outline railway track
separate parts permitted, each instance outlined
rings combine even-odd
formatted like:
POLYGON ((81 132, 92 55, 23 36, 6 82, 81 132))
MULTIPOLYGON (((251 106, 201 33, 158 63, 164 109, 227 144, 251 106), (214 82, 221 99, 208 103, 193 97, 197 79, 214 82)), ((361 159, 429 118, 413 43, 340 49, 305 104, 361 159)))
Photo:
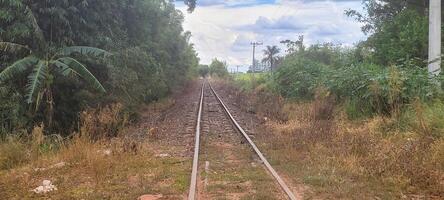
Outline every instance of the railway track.
POLYGON ((188 195, 188 200, 203 199, 209 199, 216 198, 222 195, 229 199, 236 199, 249 194, 245 191, 255 191, 262 194, 251 194, 253 198, 270 199, 271 197, 275 199, 285 199, 296 200, 295 196, 283 180, 273 168, 262 153, 257 147, 243 128, 238 123, 229 109, 212 87, 210 83, 205 80, 202 85, 195 129, 195 144, 190 187, 188 195), (257 176, 261 176, 254 181, 250 181, 244 180, 257 176), (255 162, 263 165, 265 167, 255 167, 255 162), (208 177, 214 185, 209 184, 208 177), (251 154, 252 150, 256 155, 251 154), (213 176, 208 175, 212 172, 213 176))

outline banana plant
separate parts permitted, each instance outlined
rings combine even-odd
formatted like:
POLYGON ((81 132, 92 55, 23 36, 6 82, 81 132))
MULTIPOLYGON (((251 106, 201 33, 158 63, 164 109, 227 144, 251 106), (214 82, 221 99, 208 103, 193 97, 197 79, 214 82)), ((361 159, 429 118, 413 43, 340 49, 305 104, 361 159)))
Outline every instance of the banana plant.
POLYGON ((54 102, 52 91, 53 80, 55 76, 75 76, 80 77, 94 88, 101 92, 107 92, 102 85, 92 73, 88 70, 86 66, 76 59, 71 56, 75 55, 92 56, 106 58, 111 55, 111 54, 104 50, 98 48, 83 46, 78 46, 66 47, 47 52, 43 54, 34 53, 26 46, 18 44, 6 42, 0 42, 0 50, 5 51, 16 52, 18 51, 27 52, 28 56, 18 60, 11 65, 5 68, 0 74, 0 84, 11 79, 16 75, 24 72, 31 68, 33 69, 28 76, 28 82, 26 86, 26 102, 29 104, 35 104, 36 111, 38 110, 41 102, 45 97, 49 107, 49 124, 52 124, 52 117, 54 102))

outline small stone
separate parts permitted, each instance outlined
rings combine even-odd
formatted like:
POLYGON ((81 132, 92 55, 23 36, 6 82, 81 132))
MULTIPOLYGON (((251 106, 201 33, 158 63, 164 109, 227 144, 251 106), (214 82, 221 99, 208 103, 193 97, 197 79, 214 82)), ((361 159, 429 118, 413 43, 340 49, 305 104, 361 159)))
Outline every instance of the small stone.
POLYGON ((107 156, 111 155, 112 151, 110 149, 106 149, 104 150, 97 150, 97 153, 101 153, 106 156, 107 156))
POLYGON ((44 187, 43 186, 39 186, 33 190, 34 192, 38 194, 43 192, 44 191, 44 187))
POLYGON ((49 180, 44 180, 42 183, 43 186, 50 186, 51 185, 51 181, 49 180))
POLYGON ((108 156, 111 155, 112 151, 108 149, 107 149, 103 151, 104 155, 108 156))
POLYGON ((43 193, 45 193, 57 190, 57 188, 52 184, 50 180, 44 180, 43 182, 42 180, 42 185, 37 187, 33 190, 32 191, 38 194, 43 193))
POLYGON ((67 164, 64 162, 59 162, 59 163, 52 165, 51 168, 60 168, 65 166, 67 164))
POLYGON ((163 197, 164 196, 160 194, 158 195, 143 195, 138 198, 138 200, 157 200, 163 197))
POLYGON ((158 154, 154 156, 157 157, 162 158, 169 157, 170 157, 170 154, 166 153, 161 153, 163 154, 158 154))

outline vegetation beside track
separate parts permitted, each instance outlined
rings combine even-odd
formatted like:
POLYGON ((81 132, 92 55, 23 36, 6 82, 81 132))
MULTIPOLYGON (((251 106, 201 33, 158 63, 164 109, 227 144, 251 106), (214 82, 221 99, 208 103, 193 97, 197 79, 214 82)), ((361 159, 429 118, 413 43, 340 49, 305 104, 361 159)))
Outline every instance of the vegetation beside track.
MULTIPOLYGON (((82 118, 81 132, 68 139, 52 136, 45 136, 42 127, 36 127, 29 136, 8 135, 0 146, 0 196, 7 199, 29 199, 40 198, 63 199, 133 199, 146 194, 160 194, 171 199, 182 199, 188 189, 189 181, 189 170, 191 166, 190 160, 173 153, 180 147, 173 148, 158 144, 161 136, 157 135, 156 130, 140 130, 133 128, 120 128, 117 136, 110 139, 106 137, 97 137, 96 133, 111 133, 116 125, 122 123, 115 117, 124 107, 116 105, 104 110, 98 111, 92 109, 83 113, 82 118), (44 194, 35 194, 32 190, 42 184, 42 180, 50 180, 59 190, 44 194), (133 134, 141 131, 142 139, 133 134)), ((150 115, 164 112, 174 104, 173 100, 166 99, 152 104, 145 108, 150 115)))
MULTIPOLYGON (((283 98, 271 90, 269 84, 250 83, 254 89, 246 89, 232 93, 238 99, 243 99, 242 107, 247 111, 255 113, 265 120, 269 131, 256 137, 256 141, 270 160, 273 166, 296 184, 305 184, 311 188, 305 192, 304 196, 308 198, 379 198, 383 199, 404 198, 421 198, 440 199, 443 192, 442 181, 444 170, 443 161, 444 143, 440 120, 440 104, 437 100, 430 103, 425 103, 417 100, 399 115, 392 115, 376 114, 370 117, 350 118, 345 103, 336 101, 327 90, 317 89, 313 99, 296 100, 283 98), (263 104, 262 99, 274 99, 274 104, 263 104)), ((247 81, 252 80, 244 76, 236 77, 234 84, 243 84, 247 81)))
POLYGON ((266 135, 262 139, 267 142, 264 146, 271 156, 271 160, 297 182, 307 184, 313 188, 313 195, 321 197, 347 198, 376 197, 384 199, 403 198, 443 198, 444 190, 444 132, 442 116, 444 115, 443 74, 432 76, 427 72, 427 54, 427 35, 423 30, 427 29, 427 19, 424 15, 424 7, 407 3, 402 6, 388 0, 383 7, 376 1, 368 1, 365 8, 372 16, 364 16, 354 11, 347 11, 348 14, 364 21, 363 31, 370 33, 369 39, 360 43, 353 47, 346 47, 329 43, 305 46, 302 37, 297 41, 287 41, 287 53, 273 72, 260 75, 235 74, 233 86, 241 88, 235 95, 239 95, 247 111, 256 113, 271 120, 267 124, 273 137, 266 135))
MULTIPOLYGON (((138 195, 150 193, 181 194, 186 190, 188 182, 188 172, 182 171, 188 163, 174 157, 154 158, 153 143, 136 143, 127 140, 126 127, 140 118, 139 110, 152 103, 169 105, 168 101, 163 101, 167 96, 183 88, 189 80, 197 76, 198 57, 189 39, 191 34, 182 29, 184 17, 175 7, 173 2, 161 0, 59 1, 34 1, 12 0, 0 2, 0 80, 0 189, 0 197, 8 199, 50 198, 61 199, 136 199, 138 195), (46 196, 34 194, 31 190, 41 184, 44 179, 51 180, 59 190, 46 196), (62 167, 40 171, 34 169, 45 168, 62 162, 67 164, 62 167), (113 153, 104 156, 108 150, 113 153)), ((191 11, 195 7, 195 0, 186 2, 191 11)))

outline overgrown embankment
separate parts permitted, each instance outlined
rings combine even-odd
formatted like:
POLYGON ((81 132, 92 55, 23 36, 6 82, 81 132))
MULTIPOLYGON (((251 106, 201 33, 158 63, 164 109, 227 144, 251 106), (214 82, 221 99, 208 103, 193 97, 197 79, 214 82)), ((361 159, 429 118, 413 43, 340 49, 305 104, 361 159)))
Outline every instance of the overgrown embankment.
POLYGON ((287 56, 275 74, 235 75, 233 89, 242 88, 233 93, 248 110, 262 116, 266 125, 271 131, 258 137, 258 141, 263 141, 262 146, 274 165, 297 183, 303 183, 311 186, 312 190, 305 193, 306 197, 333 198, 421 198, 438 199, 443 198, 444 189, 444 134, 442 116, 444 112, 443 101, 440 85, 441 76, 431 78, 426 70, 409 63, 398 66, 387 67, 366 63, 343 64, 350 60, 346 51, 325 46, 320 50, 315 47, 287 56), (319 57, 327 59, 323 60, 314 59, 319 57))
MULTIPOLYGON (((176 9, 173 2, 162 0, 57 1, 33 1, 15 0, 11 1, 0 1, 0 75, 0 189, 0 197, 7 199, 22 198, 89 199, 111 198, 118 199, 134 199, 145 193, 160 193, 179 196, 185 189, 184 162, 176 157, 154 158, 153 144, 139 138, 127 138, 126 126, 137 123, 140 117, 146 117, 146 121, 155 119, 156 112, 138 114, 147 104, 159 101, 180 90, 197 74, 198 57, 189 39, 191 34, 182 29, 183 14, 176 9), (51 180, 59 189, 48 195, 30 192, 45 179, 51 180), (171 176, 170 169, 178 172, 171 176)), ((139 130, 142 135, 154 134, 151 126, 146 130, 139 130)), ((185 1, 193 8, 192 1, 185 1)))
POLYGON ((81 125, 78 132, 73 133, 67 138, 63 138, 57 135, 44 135, 43 127, 36 127, 30 136, 24 135, 8 135, 0 145, 0 196, 7 199, 49 198, 54 199, 135 199, 142 195, 159 195, 169 199, 183 199, 188 189, 191 167, 193 138, 195 122, 195 116, 201 84, 196 81, 186 87, 187 89, 170 98, 161 100, 143 107, 139 122, 127 127, 122 105, 116 103, 101 109, 88 109, 81 113, 81 125), (49 180, 58 190, 45 193, 38 193, 31 191, 41 185, 43 180, 49 180))

